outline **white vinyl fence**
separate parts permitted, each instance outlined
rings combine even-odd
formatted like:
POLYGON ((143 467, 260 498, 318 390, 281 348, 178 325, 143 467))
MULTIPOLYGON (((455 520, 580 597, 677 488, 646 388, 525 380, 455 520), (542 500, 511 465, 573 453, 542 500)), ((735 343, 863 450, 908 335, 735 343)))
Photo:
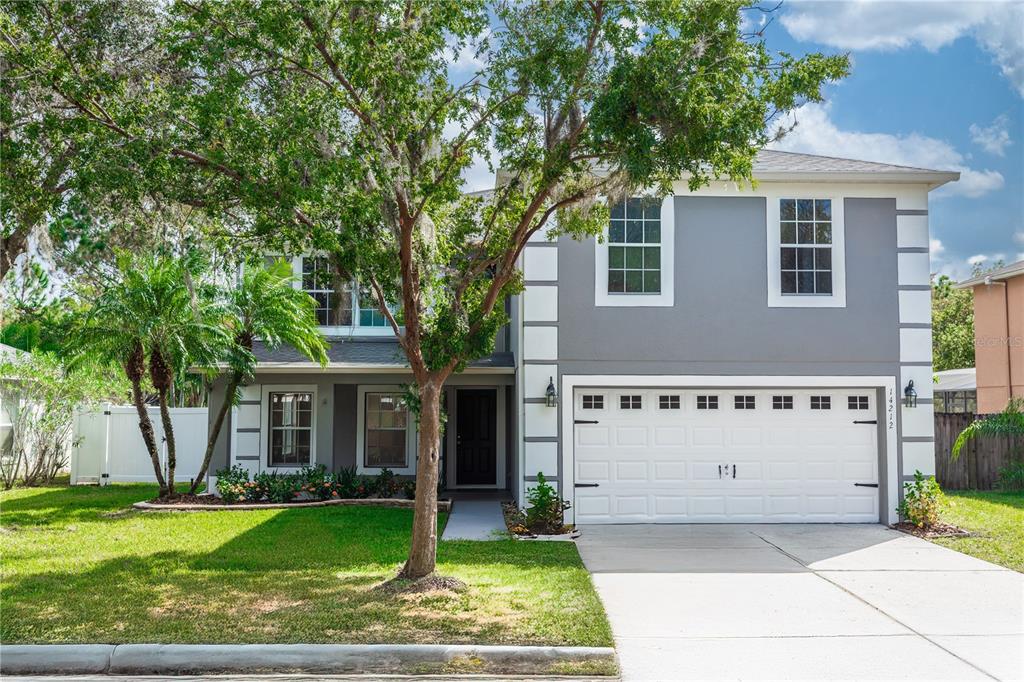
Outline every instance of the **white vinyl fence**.
MULTIPOLYGON (((156 482, 153 467, 140 431, 138 415, 134 406, 108 406, 102 409, 78 414, 75 421, 71 462, 71 484, 98 483, 102 485, 112 482, 156 482)), ((176 481, 187 482, 198 473, 206 447, 208 427, 208 408, 171 408, 170 412, 176 444, 176 481)), ((160 450, 161 464, 165 472, 167 453, 159 407, 149 407, 148 412, 160 450)))

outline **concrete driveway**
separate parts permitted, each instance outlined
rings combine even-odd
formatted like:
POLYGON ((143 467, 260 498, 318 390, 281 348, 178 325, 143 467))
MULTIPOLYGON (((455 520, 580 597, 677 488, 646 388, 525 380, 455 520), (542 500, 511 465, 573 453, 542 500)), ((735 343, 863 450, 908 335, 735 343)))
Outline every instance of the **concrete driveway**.
POLYGON ((577 545, 606 608, 613 630, 625 680, 1024 680, 1024 575, 877 525, 624 525, 585 527, 577 545))

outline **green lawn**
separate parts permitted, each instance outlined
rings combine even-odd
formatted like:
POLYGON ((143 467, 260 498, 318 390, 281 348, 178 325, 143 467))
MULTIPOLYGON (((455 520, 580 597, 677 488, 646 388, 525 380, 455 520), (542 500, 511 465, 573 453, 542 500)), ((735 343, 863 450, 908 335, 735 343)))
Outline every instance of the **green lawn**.
POLYGON ((959 551, 1024 573, 1024 493, 968 491, 953 491, 948 493, 941 514, 942 520, 977 534, 971 537, 937 538, 934 542, 959 551))
POLYGON ((470 586, 462 593, 389 594, 372 588, 393 575, 405 556, 412 516, 410 510, 358 507, 183 513, 139 513, 126 510, 130 503, 155 496, 154 486, 115 485, 104 488, 36 488, 0 493, 0 642, 133 642, 228 643, 263 642, 414 643, 419 642, 611 645, 611 635, 602 607, 573 544, 552 542, 442 542, 439 549, 439 573, 458 577, 470 586))

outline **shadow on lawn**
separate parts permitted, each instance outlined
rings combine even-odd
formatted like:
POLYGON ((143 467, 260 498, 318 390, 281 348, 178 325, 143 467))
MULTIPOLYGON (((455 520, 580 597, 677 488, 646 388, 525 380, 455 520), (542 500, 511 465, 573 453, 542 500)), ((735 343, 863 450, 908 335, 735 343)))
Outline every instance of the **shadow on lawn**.
POLYGON ((67 523, 88 518, 101 518, 102 514, 126 510, 135 502, 154 497, 157 492, 157 486, 146 484, 120 484, 103 488, 88 486, 69 486, 36 493, 35 489, 19 489, 5 496, 0 503, 0 523, 4 526, 40 526, 67 523), (12 493, 24 493, 18 497, 12 493))
MULTIPOLYGON (((130 518, 110 519, 112 533, 140 532, 137 554, 109 558, 82 572, 70 561, 65 570, 41 572, 7 580, 3 597, 5 613, 0 625, 0 640, 7 642, 111 642, 140 641, 215 642, 306 641, 310 642, 471 641, 479 635, 496 642, 516 640, 514 619, 495 618, 469 624, 448 607, 481 609, 487 591, 456 595, 397 597, 371 588, 392 576, 406 556, 412 513, 407 510, 363 507, 284 510, 231 536, 233 512, 203 512, 192 514, 132 514, 130 518), (147 540, 158 546, 161 535, 168 532, 225 533, 227 541, 211 550, 147 551, 147 540)), ((566 569, 566 552, 552 543, 524 543, 511 540, 485 543, 444 542, 440 549, 441 570, 464 569, 469 572, 504 563, 510 569, 566 569)), ((25 514, 50 510, 44 500, 15 510, 25 514)), ((95 513, 103 504, 78 506, 79 513, 95 513)))

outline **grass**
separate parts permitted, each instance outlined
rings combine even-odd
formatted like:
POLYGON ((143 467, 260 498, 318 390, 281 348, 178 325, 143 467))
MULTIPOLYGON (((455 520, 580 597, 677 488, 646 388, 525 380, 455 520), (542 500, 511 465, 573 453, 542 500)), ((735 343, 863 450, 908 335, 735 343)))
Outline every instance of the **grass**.
POLYGON ((974 491, 952 491, 946 493, 947 498, 942 507, 941 520, 976 533, 972 537, 936 538, 934 542, 961 552, 1024 573, 1024 492, 974 491))
POLYGON ((453 541, 439 543, 438 572, 466 581, 469 589, 460 593, 392 594, 372 588, 394 575, 405 556, 412 516, 411 510, 358 507, 180 513, 141 513, 128 510, 130 503, 155 496, 153 485, 113 485, 106 487, 60 487, 24 489, 0 493, 0 641, 7 643, 142 642, 213 643, 303 642, 372 643, 453 643, 611 645, 611 633, 601 605, 573 544, 505 540, 490 542, 453 541))

